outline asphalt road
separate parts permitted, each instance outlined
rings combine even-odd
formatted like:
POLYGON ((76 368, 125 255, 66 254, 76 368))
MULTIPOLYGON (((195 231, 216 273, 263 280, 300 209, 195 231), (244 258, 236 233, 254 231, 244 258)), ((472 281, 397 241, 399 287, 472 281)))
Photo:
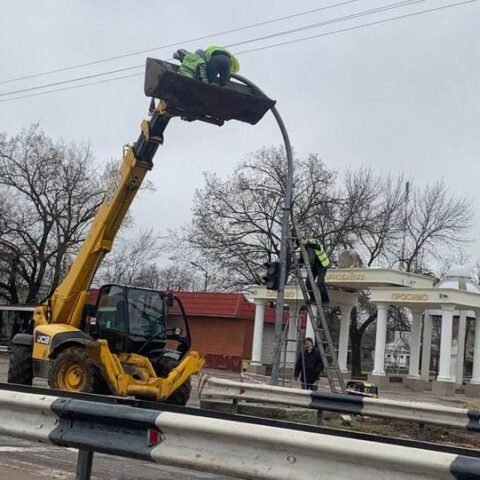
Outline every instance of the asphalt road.
MULTIPOLYGON (((73 449, 61 448, 27 441, 10 437, 0 436, 0 480, 29 480, 36 479, 69 480, 75 478, 77 451, 73 449)), ((95 454, 92 474, 92 478, 99 480, 231 480, 235 477, 221 476, 179 468, 100 454, 95 454)), ((5 382, 7 377, 8 361, 0 356, 0 381, 5 382)), ((193 390, 192 406, 198 403, 195 384, 193 390)), ((41 380, 35 383, 40 386, 46 386, 45 382, 41 380)))
MULTIPOLYGON (((69 480, 75 478, 75 473, 77 452, 73 449, 60 448, 47 445, 38 444, 13 438, 0 436, 0 480, 17 480, 48 479, 69 480)), ((160 465, 129 459, 99 454, 95 454, 92 475, 93 479, 118 480, 212 480, 231 479, 231 477, 220 476, 178 468, 160 465)))

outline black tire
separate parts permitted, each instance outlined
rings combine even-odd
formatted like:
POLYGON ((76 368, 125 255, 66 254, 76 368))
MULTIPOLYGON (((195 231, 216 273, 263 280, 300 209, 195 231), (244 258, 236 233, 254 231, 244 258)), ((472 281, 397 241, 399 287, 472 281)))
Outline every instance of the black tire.
POLYGON ((89 356, 85 348, 81 346, 74 346, 67 348, 61 352, 52 360, 48 381, 50 388, 59 390, 90 393, 108 393, 105 382, 99 370, 89 356))
POLYGON ((166 403, 183 406, 187 404, 191 394, 191 380, 189 377, 186 382, 181 385, 173 394, 164 401, 166 403))
POLYGON ((32 385, 33 377, 32 350, 32 346, 17 344, 13 344, 11 349, 8 373, 8 383, 24 385, 32 385))
MULTIPOLYGON (((172 395, 163 401, 163 402, 171 404, 179 405, 183 406, 187 404, 191 394, 191 380, 189 377, 172 395)), ((157 375, 160 377, 166 378, 172 369, 178 365, 178 361, 168 357, 164 357, 152 362, 157 375)))

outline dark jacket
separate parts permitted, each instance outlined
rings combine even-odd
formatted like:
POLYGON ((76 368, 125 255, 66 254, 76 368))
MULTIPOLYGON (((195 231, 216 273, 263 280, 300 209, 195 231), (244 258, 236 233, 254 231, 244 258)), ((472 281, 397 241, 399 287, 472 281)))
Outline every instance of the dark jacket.
MULTIPOLYGON (((310 265, 313 267, 316 264, 320 265, 320 262, 316 254, 316 249, 318 248, 318 244, 307 241, 305 245, 305 249, 306 249, 310 265)), ((302 265, 304 264, 303 257, 304 256, 300 255, 299 260, 299 264, 302 265)))
POLYGON ((310 352, 304 349, 299 355, 295 364, 294 377, 299 378, 303 381, 308 384, 312 384, 316 382, 320 374, 323 370, 323 363, 318 349, 314 347, 310 352), (305 367, 305 380, 303 377, 303 373, 305 367), (302 356, 304 359, 303 361, 302 356))

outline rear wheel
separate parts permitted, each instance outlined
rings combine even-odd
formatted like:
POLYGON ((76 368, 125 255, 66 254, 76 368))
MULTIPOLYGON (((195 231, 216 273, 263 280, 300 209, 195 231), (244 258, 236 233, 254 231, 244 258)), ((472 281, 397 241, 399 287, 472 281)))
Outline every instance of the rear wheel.
POLYGON ((67 391, 91 393, 105 393, 105 383, 100 372, 88 355, 87 351, 81 346, 70 347, 59 353, 57 357, 52 360, 48 381, 50 388, 67 391))
POLYGON ((32 347, 27 345, 13 344, 11 350, 8 374, 8 383, 11 383, 25 385, 32 385, 33 377, 32 354, 32 347))

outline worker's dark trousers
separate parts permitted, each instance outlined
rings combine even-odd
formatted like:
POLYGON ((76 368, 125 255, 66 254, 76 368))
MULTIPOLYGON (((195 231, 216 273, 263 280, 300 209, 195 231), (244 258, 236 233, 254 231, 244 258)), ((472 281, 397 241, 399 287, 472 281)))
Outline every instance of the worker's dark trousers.
POLYGON ((307 390, 317 391, 319 386, 314 383, 316 380, 312 381, 312 383, 308 383, 302 379, 301 381, 301 385, 302 389, 307 390))
MULTIPOLYGON (((325 281, 325 277, 327 270, 327 268, 323 266, 318 262, 316 261, 312 267, 311 266, 313 276, 320 291, 321 295, 321 299, 323 304, 329 304, 329 299, 328 290, 325 281)), ((313 302, 315 300, 314 297, 313 292, 309 278, 307 278, 306 285, 310 298, 313 302)))
POLYGON ((225 86, 230 78, 231 70, 231 59, 229 55, 225 53, 221 52, 214 52, 211 57, 207 64, 206 68, 207 78, 210 83, 216 83, 221 86, 225 86))

